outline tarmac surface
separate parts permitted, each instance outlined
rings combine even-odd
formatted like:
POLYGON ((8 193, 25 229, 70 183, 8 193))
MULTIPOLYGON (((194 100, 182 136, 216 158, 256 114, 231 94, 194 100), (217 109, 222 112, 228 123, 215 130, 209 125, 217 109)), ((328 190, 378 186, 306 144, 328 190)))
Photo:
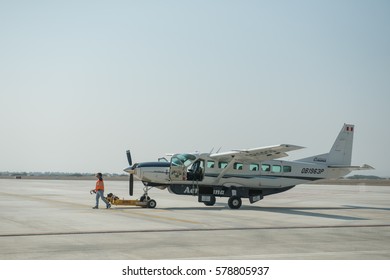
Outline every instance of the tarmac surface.
MULTIPOLYGON (((100 209, 92 209, 96 198, 88 192, 95 186, 93 181, 39 180, 0 179, 0 260, 28 260, 32 259, 55 260, 79 260, 112 259, 116 260, 141 259, 228 259, 309 260, 313 259, 334 260, 386 260, 390 259, 390 186, 344 185, 301 185, 287 192, 266 197, 261 201, 251 205, 247 199, 243 199, 243 206, 238 210, 232 210, 228 207, 226 198, 218 198, 215 206, 209 207, 197 202, 197 197, 175 195, 158 189, 150 191, 149 195, 157 201, 157 208, 150 209, 131 206, 106 209, 104 203, 100 202, 100 209)), ((129 199, 127 181, 106 181, 106 194, 111 192, 121 198, 129 199)), ((135 199, 142 195, 142 183, 135 182, 135 199)))

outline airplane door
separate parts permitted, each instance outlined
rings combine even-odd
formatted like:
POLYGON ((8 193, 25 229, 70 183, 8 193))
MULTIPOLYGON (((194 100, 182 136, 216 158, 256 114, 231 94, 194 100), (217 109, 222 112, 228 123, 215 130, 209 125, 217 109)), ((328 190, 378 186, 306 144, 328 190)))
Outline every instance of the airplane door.
POLYGON ((169 175, 171 181, 185 181, 188 179, 187 176, 187 171, 188 167, 192 165, 196 158, 194 155, 190 154, 174 154, 171 159, 171 163, 169 175))
POLYGON ((170 170, 170 180, 173 181, 186 181, 187 179, 187 174, 186 169, 184 165, 180 165, 176 166, 175 165, 171 165, 170 170))
POLYGON ((187 175, 187 180, 196 181, 202 181, 204 176, 204 167, 205 165, 203 160, 196 160, 189 169, 187 175))

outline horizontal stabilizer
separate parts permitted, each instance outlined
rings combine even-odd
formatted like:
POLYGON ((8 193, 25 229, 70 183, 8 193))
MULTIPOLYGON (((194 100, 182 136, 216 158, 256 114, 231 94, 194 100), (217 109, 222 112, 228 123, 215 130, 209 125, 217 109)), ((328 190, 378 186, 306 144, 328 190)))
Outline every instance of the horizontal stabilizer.
POLYGON ((329 168, 338 169, 343 169, 352 171, 359 170, 371 170, 376 169, 373 167, 369 165, 365 164, 361 166, 344 166, 336 165, 328 166, 329 168))

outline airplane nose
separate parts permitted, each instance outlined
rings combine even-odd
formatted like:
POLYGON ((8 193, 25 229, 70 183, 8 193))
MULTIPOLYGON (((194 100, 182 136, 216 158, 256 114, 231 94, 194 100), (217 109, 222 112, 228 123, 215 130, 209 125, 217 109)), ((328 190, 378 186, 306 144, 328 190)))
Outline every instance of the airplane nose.
POLYGON ((136 172, 136 170, 132 167, 134 166, 131 166, 126 168, 125 167, 124 171, 130 174, 135 174, 136 172))
POLYGON ((129 173, 130 169, 131 171, 132 169, 131 165, 130 167, 128 167, 122 170, 129 173))

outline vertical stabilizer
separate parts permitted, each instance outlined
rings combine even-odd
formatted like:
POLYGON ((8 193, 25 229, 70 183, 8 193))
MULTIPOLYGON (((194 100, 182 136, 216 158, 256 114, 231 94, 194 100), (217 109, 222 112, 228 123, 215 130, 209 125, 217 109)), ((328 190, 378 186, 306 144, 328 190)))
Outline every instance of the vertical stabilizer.
POLYGON ((342 165, 349 166, 351 165, 352 153, 353 139, 354 129, 354 125, 344 124, 344 125, 338 136, 335 141, 328 155, 327 162, 328 165, 342 165))
POLYGON ((333 145, 329 153, 314 156, 307 158, 302 159, 297 161, 305 162, 309 163, 322 164, 330 166, 351 166, 352 152, 353 139, 354 129, 354 125, 344 124, 333 145))

